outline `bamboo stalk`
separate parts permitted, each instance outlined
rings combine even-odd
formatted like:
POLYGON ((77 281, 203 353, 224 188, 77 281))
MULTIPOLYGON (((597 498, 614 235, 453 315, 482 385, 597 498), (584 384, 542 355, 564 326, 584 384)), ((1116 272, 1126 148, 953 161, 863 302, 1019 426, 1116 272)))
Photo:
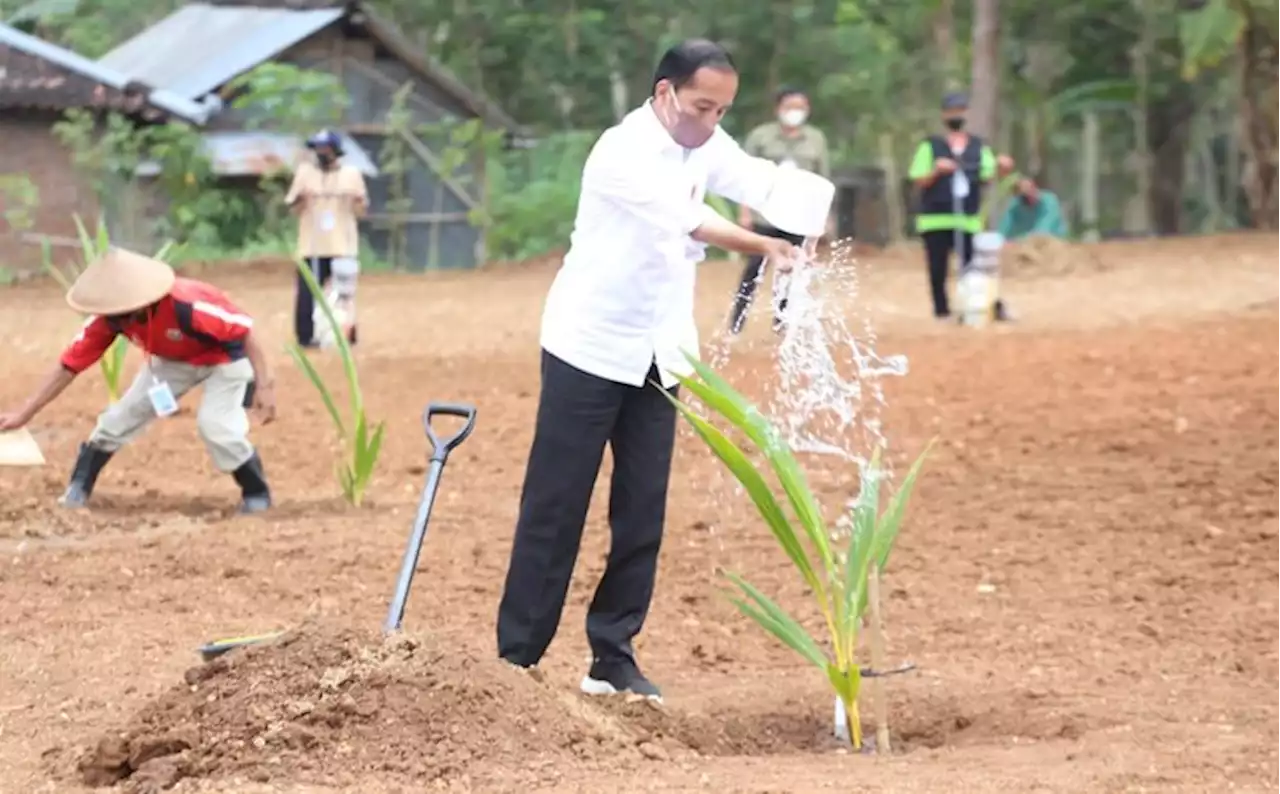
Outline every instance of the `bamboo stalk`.
MULTIPOLYGON (((878 566, 873 565, 869 571, 867 579, 868 597, 867 603, 869 636, 872 668, 878 672, 887 669, 884 636, 883 615, 881 607, 880 571, 878 566)), ((873 706, 876 724, 876 753, 886 755, 891 753, 887 695, 883 677, 877 676, 871 680, 873 706)))

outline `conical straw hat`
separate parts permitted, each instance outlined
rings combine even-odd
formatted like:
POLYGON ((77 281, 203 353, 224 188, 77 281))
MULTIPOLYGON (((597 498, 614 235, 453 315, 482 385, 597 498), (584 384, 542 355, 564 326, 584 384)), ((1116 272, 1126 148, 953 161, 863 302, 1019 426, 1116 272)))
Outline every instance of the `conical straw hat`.
POLYGON ((111 248, 105 255, 90 264, 75 281, 66 296, 67 303, 76 311, 86 314, 105 316, 123 314, 149 306, 167 295, 173 286, 176 276, 172 268, 164 262, 119 248, 111 248))

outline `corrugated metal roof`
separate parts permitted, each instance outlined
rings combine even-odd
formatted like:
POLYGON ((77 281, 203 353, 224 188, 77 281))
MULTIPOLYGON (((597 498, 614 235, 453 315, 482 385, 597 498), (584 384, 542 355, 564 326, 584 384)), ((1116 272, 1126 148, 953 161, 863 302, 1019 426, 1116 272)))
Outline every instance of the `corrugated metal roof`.
POLYGON ((0 44, 7 46, 48 62, 93 81, 122 91, 133 78, 156 89, 147 96, 147 103, 192 122, 203 123, 209 116, 211 109, 186 97, 164 89, 162 82, 153 81, 136 75, 127 76, 119 70, 91 60, 71 51, 29 35, 7 25, 0 24, 0 44))
POLYGON ((215 7, 196 2, 185 6, 108 53, 98 63, 152 85, 160 86, 189 99, 196 99, 249 70, 340 19, 345 11, 341 8, 303 11, 246 7, 215 7))
MULTIPOLYGON (((305 143, 301 138, 283 133, 264 131, 219 131, 204 133, 205 152, 212 164, 214 172, 221 176, 260 176, 282 168, 290 170, 306 155, 305 143)), ((348 135, 342 134, 344 154, 343 162, 354 167, 367 177, 377 177, 380 173, 371 155, 348 135)), ((141 176, 153 176, 159 173, 158 163, 143 163, 135 172, 141 176)))

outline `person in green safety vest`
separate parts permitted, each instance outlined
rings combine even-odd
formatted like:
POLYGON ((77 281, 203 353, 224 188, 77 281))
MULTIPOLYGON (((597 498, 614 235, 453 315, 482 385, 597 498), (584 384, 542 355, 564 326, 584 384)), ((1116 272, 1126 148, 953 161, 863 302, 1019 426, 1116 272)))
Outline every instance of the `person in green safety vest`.
MULTIPOLYGON (((926 137, 918 146, 907 174, 920 192, 915 226, 924 244, 935 318, 944 319, 951 316, 947 290, 947 278, 952 251, 959 251, 961 269, 971 261, 973 247, 973 235, 982 230, 980 216, 983 190, 998 176, 1012 172, 1014 162, 1007 155, 997 157, 983 139, 964 130, 969 99, 962 93, 949 93, 942 99, 941 112, 945 133, 926 137)), ((1003 303, 998 300, 994 306, 997 320, 1009 319, 1003 303)))
POLYGON ((1017 185, 1016 193, 1003 215, 998 230, 1005 240, 1011 241, 1033 236, 1047 236, 1061 239, 1068 237, 1068 229, 1058 197, 1051 191, 1042 188, 1032 178, 1023 178, 1017 185))

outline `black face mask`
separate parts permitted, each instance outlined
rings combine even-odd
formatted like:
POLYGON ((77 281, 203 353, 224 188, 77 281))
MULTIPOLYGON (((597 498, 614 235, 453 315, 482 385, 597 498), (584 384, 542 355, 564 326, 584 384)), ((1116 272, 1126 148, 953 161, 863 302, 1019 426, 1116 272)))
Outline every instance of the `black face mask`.
POLYGON ((965 125, 965 119, 961 118, 949 118, 944 120, 945 125, 950 129, 954 131, 960 131, 965 125))
POLYGON ((327 153, 317 153, 317 160, 322 167, 329 167, 335 160, 334 155, 327 153))

